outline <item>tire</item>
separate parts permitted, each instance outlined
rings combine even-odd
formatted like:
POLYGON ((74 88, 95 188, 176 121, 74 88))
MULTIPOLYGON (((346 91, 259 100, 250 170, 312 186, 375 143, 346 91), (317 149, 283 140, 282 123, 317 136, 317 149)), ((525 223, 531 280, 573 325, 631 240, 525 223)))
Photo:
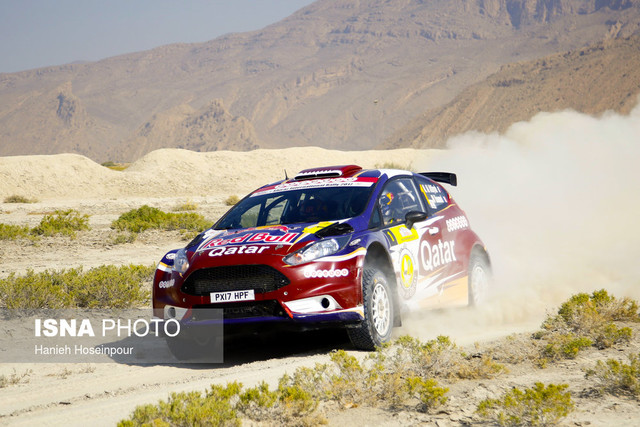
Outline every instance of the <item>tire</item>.
POLYGON ((474 250, 471 255, 469 263, 468 286, 468 306, 477 306, 482 304, 488 299, 488 295, 492 279, 491 269, 488 257, 484 251, 474 250))
POLYGON ((222 345, 219 340, 201 333, 199 334, 189 334, 185 337, 181 338, 173 337, 166 337, 165 341, 170 352, 174 356, 177 361, 194 361, 206 363, 212 361, 210 354, 215 351, 216 345, 222 345))
POLYGON ((164 338, 170 353, 174 356, 176 360, 181 361, 186 361, 191 359, 194 355, 188 351, 188 346, 185 345, 185 341, 181 339, 173 338, 164 338))
POLYGON ((391 338, 394 321, 394 304, 392 291, 384 274, 381 270, 371 267, 365 267, 363 277, 363 288, 364 320, 359 326, 347 329, 349 337, 352 343, 357 349, 371 351, 391 338))

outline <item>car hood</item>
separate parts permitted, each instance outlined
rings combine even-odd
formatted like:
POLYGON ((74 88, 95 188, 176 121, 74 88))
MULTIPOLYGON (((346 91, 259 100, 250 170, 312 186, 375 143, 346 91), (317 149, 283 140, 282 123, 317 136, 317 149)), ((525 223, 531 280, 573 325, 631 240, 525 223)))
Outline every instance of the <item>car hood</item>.
POLYGON ((214 264, 252 263, 251 258, 273 255, 283 257, 323 237, 330 237, 321 231, 330 230, 329 235, 346 234, 354 230, 347 222, 330 221, 326 222, 271 226, 241 229, 221 230, 210 229, 200 235, 186 247, 193 268, 200 268, 214 264), (337 228, 333 234, 330 232, 337 228), (238 259, 241 255, 243 260, 238 259), (320 236, 315 234, 319 232, 320 236))

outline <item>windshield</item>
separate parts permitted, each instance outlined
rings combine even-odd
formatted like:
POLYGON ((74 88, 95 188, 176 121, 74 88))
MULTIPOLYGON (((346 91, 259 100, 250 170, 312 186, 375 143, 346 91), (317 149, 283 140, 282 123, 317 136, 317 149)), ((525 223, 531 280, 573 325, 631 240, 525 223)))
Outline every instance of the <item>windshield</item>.
POLYGON ((346 219, 359 215, 363 212, 375 183, 369 181, 358 186, 326 187, 315 187, 307 184, 305 188, 288 188, 282 191, 257 191, 234 206, 216 225, 215 229, 236 229, 265 226, 300 223, 308 223, 346 219))

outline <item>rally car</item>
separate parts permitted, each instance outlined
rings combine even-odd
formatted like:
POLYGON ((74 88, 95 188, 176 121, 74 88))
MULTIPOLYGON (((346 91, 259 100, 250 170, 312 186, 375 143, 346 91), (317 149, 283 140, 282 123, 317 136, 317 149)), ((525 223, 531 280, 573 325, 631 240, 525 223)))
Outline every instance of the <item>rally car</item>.
MULTIPOLYGON (((420 173, 387 169, 364 169, 354 164, 303 170, 294 177, 261 187, 248 195, 234 206, 213 226, 199 235, 185 247, 168 252, 158 264, 153 285, 153 308, 155 317, 193 326, 201 320, 193 315, 196 309, 218 309, 224 326, 245 325, 315 327, 326 325, 345 327, 354 346, 359 349, 371 350, 390 339, 393 327, 401 325, 402 314, 419 308, 477 304, 486 296, 490 277, 490 258, 483 242, 470 227, 467 216, 441 184, 457 185, 456 174, 436 172, 420 173)), ((171 347, 177 351, 180 347, 173 339, 171 347)))

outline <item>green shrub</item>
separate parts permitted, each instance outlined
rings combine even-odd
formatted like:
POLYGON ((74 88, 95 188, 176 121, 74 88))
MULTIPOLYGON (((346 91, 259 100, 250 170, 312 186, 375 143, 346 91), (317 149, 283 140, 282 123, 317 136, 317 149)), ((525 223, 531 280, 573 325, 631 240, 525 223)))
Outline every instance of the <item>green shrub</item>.
POLYGON ((144 425, 167 426, 240 426, 238 415, 231 403, 230 399, 239 392, 241 385, 235 382, 229 384, 225 387, 214 385, 204 396, 199 392, 195 391, 191 392, 172 393, 167 401, 161 401, 156 405, 145 405, 137 407, 129 420, 119 421, 118 426, 124 427, 144 425))
POLYGON ((544 356, 551 360, 557 360, 565 358, 568 359, 574 359, 580 351, 591 346, 594 342, 590 339, 585 337, 577 337, 570 333, 568 334, 559 334, 551 335, 548 339, 548 343, 542 352, 544 356))
POLYGON ((130 163, 118 163, 111 161, 107 161, 100 164, 103 166, 112 170, 118 171, 122 171, 126 169, 130 166, 130 163))
POLYGON ((472 357, 465 354, 446 336, 438 336, 435 340, 431 340, 424 343, 410 336, 401 336, 396 341, 396 365, 404 365, 406 371, 421 377, 432 375, 455 379, 469 379, 490 378, 507 370, 504 366, 493 361, 491 355, 483 354, 478 357, 472 357))
POLYGON ((278 399, 278 393, 276 392, 270 391, 268 386, 264 381, 261 384, 245 391, 240 394, 237 406, 241 412, 250 418, 256 421, 259 421, 271 415, 271 411, 274 407, 278 399))
POLYGON ((574 330, 578 331, 585 330, 590 330, 604 322, 609 321, 639 321, 638 312, 639 307, 637 302, 629 298, 619 299, 608 294, 605 289, 595 291, 590 295, 585 293, 581 293, 574 295, 567 301, 561 305, 558 311, 558 315, 559 319, 555 318, 548 319, 548 321, 561 320, 568 326, 574 330))
POLYGON ((581 293, 574 295, 561 305, 556 315, 547 317, 534 338, 547 340, 547 345, 543 347, 543 356, 555 360, 563 358, 575 358, 580 350, 593 346, 601 349, 608 348, 619 343, 629 342, 632 336, 632 330, 627 327, 620 328, 612 322, 617 321, 631 321, 636 322, 640 320, 638 312, 639 307, 637 302, 628 298, 617 299, 605 290, 599 290, 591 294, 581 293))
POLYGON ((285 422, 289 423, 293 420, 298 418, 307 419, 317 409, 319 401, 312 397, 312 394, 298 386, 284 386, 281 384, 278 389, 278 399, 281 405, 281 412, 280 416, 285 422))
POLYGON ((23 226, 0 224, 0 240, 13 240, 21 238, 28 238, 32 239, 41 236, 52 236, 60 234, 75 238, 77 231, 89 230, 88 219, 89 215, 82 215, 73 209, 69 210, 57 210, 51 214, 46 214, 37 226, 31 229, 27 226, 23 226))
POLYGON ((540 426, 557 424, 560 420, 568 415, 575 408, 569 391, 564 392, 568 388, 567 384, 556 385, 552 384, 547 385, 537 382, 534 386, 523 391, 516 387, 503 394, 500 399, 485 399, 477 406, 477 413, 486 420, 504 426, 518 426, 523 425, 540 426))
POLYGON ((445 403, 448 389, 439 386, 432 376, 439 376, 453 379, 462 378, 490 378, 504 371, 504 367, 492 361, 489 356, 471 357, 464 355, 448 337, 441 336, 425 343, 408 336, 402 336, 392 343, 385 344, 361 360, 341 350, 331 353, 331 364, 319 364, 312 368, 299 368, 291 377, 287 376, 282 379, 284 385, 297 386, 309 393, 317 399, 335 401, 346 407, 362 405, 384 406, 393 409, 409 406, 416 407, 417 400, 419 410, 428 411, 445 403))
POLYGON ((613 359, 609 359, 605 361, 597 361, 596 365, 594 368, 587 371, 586 376, 595 380, 599 389, 615 395, 624 394, 632 396, 637 398, 640 397, 640 357, 636 355, 629 355, 629 363, 624 363, 613 359))
POLYGON ((110 244, 115 245, 123 244, 128 243, 133 243, 136 239, 136 234, 132 232, 118 232, 111 236, 110 240, 110 244))
POLYGON ((14 240, 22 238, 29 238, 31 231, 29 227, 25 226, 12 225, 4 224, 0 223, 0 240, 14 240))
POLYGON ((129 265, 120 267, 105 265, 84 272, 82 268, 58 271, 45 271, 37 274, 30 270, 23 276, 17 276, 12 273, 8 278, 0 280, 0 307, 10 309, 34 309, 47 308, 51 309, 70 308, 133 308, 148 302, 150 296, 149 287, 144 283, 151 280, 155 267, 151 266, 129 265))
POLYGON ((334 369, 332 373, 328 375, 328 383, 324 386, 326 397, 332 400, 336 400, 345 405, 359 404, 366 400, 366 396, 363 397, 362 388, 367 386, 371 377, 371 371, 367 372, 355 356, 350 355, 343 350, 339 350, 332 353, 330 356, 334 369))
POLYGON ((631 327, 618 327, 612 323, 606 323, 594 331, 594 343, 593 345, 599 349, 609 348, 616 344, 621 343, 630 342, 633 334, 631 327))
POLYGON ((181 204, 174 206, 172 210, 175 212, 186 211, 193 211, 197 210, 198 206, 194 202, 188 201, 181 204))
POLYGON ((57 234, 61 234, 76 238, 76 231, 89 230, 88 220, 89 216, 80 214, 71 208, 70 210, 57 210, 52 214, 45 215, 38 226, 34 227, 31 231, 32 234, 40 236, 52 236, 57 234))
POLYGON ((131 210, 123 214, 116 220, 112 222, 111 228, 121 231, 128 231, 136 233, 139 233, 148 229, 161 229, 165 227, 167 214, 156 208, 151 207, 147 205, 144 205, 137 209, 131 210))
MULTIPOLYGON (((277 389, 271 392, 265 382, 254 388, 241 392, 241 386, 234 388, 236 394, 227 400, 238 417, 248 418, 271 425, 317 425, 327 422, 318 411, 320 401, 336 402, 345 408, 363 405, 381 406, 390 409, 408 407, 423 411, 429 411, 447 403, 448 388, 440 386, 436 380, 427 376, 434 373, 428 370, 435 367, 446 376, 455 378, 460 367, 454 363, 449 366, 448 360, 453 355, 460 360, 478 359, 465 356, 447 336, 423 343, 411 337, 403 337, 392 343, 385 344, 372 353, 360 358, 341 350, 331 352, 330 363, 316 364, 314 368, 300 367, 291 375, 286 374, 280 378, 277 389)), ((187 417, 167 416, 167 403, 161 401, 157 406, 147 405, 138 407, 130 419, 122 421, 120 425, 137 425, 147 423, 167 423, 171 425, 182 425, 187 417)), ((207 423, 203 419, 189 418, 189 422, 201 425, 207 423)), ((202 405, 201 397, 198 393, 192 399, 202 405)))
POLYGON ((433 379, 424 379, 417 377, 409 377, 407 381, 409 388, 409 392, 417 396, 423 405, 423 410, 427 411, 445 404, 448 399, 445 395, 450 389, 438 386, 438 383, 433 379))
POLYGON ((200 426, 234 426, 241 424, 241 415, 262 422, 269 421, 274 425, 317 425, 324 422, 323 418, 314 416, 318 403, 309 393, 296 386, 281 386, 275 391, 270 391, 268 385, 263 383, 254 388, 242 392, 242 384, 233 381, 225 386, 215 385, 204 395, 200 392, 172 393, 167 401, 161 401, 156 405, 137 406, 129 419, 120 421, 118 425, 124 427, 143 425, 200 426))
POLYGON ((141 208, 135 209, 123 214, 116 220, 112 223, 111 228, 121 231, 127 231, 137 233, 150 229, 171 230, 181 230, 200 231, 209 227, 211 224, 200 215, 195 213, 167 213, 144 204, 141 208))
POLYGON ((30 199, 26 197, 19 195, 10 195, 12 196, 8 196, 4 199, 4 203, 35 203, 39 200, 35 199, 30 199))

